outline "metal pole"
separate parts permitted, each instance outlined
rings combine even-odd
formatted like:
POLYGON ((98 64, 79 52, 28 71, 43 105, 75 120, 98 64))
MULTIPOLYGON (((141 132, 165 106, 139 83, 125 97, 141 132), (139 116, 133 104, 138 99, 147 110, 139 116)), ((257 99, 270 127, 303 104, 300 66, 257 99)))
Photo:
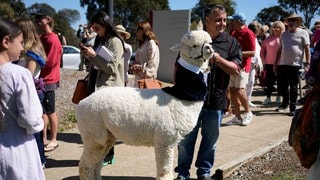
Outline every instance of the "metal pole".
POLYGON ((111 21, 113 22, 113 12, 114 0, 105 0, 108 1, 104 4, 106 4, 107 15, 108 14, 111 21))

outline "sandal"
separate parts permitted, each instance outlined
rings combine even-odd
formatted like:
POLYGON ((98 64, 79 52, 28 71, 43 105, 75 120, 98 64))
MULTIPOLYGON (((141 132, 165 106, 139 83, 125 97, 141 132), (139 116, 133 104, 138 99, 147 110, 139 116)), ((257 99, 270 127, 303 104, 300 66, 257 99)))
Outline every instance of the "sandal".
POLYGON ((59 145, 57 144, 58 145, 54 145, 48 146, 48 145, 44 147, 44 151, 46 152, 50 152, 56 149, 59 145))

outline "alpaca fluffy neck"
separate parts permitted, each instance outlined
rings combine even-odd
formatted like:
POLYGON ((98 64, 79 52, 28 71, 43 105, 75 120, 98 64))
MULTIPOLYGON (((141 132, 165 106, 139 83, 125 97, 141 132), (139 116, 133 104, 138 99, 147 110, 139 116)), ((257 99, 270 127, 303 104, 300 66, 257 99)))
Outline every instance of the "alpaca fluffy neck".
POLYGON ((182 66, 188 70, 197 74, 199 74, 201 71, 200 67, 194 65, 188 62, 181 57, 178 59, 178 63, 182 66))

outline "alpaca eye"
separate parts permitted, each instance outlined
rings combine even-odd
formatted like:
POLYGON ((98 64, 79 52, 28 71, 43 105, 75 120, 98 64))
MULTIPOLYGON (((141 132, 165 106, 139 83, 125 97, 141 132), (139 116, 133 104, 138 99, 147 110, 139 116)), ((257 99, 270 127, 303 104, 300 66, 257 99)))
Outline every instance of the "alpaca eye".
POLYGON ((195 48, 198 46, 196 45, 191 46, 194 48, 195 48))

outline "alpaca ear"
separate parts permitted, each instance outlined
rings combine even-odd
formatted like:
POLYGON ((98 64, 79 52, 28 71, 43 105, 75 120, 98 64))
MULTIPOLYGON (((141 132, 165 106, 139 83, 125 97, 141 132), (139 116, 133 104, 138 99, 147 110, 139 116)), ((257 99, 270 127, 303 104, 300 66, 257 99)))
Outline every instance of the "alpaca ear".
POLYGON ((173 46, 169 49, 172 51, 177 52, 175 51, 180 51, 181 47, 181 44, 177 44, 173 46))

